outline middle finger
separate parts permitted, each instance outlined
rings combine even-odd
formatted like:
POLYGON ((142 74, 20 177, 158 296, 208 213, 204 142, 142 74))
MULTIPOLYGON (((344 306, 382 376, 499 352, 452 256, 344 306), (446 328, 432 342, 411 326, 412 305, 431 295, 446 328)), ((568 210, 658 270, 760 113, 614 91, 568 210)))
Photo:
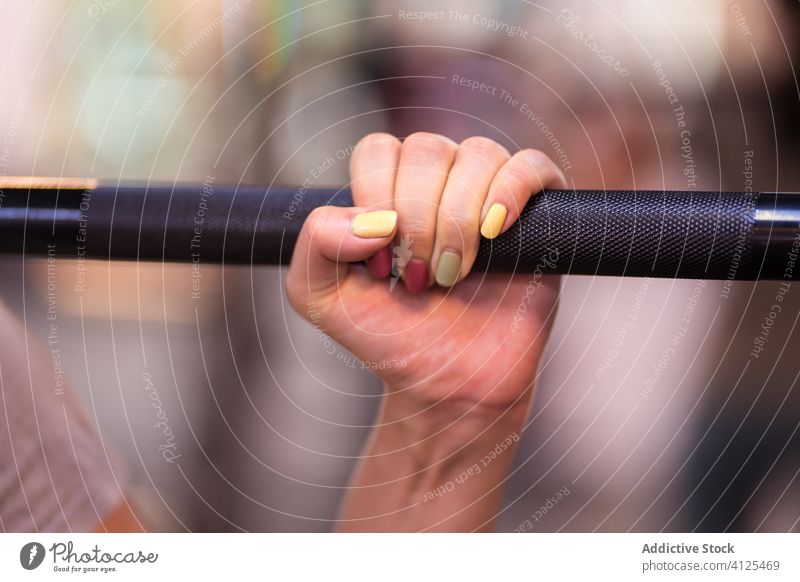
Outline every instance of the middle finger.
POLYGON ((421 293, 431 285, 431 272, 430 267, 435 241, 439 202, 458 148, 454 142, 442 136, 423 132, 409 135, 402 144, 395 189, 394 207, 398 214, 398 224, 397 239, 404 253, 410 252, 410 257, 403 270, 403 277, 407 290, 412 293, 421 293))

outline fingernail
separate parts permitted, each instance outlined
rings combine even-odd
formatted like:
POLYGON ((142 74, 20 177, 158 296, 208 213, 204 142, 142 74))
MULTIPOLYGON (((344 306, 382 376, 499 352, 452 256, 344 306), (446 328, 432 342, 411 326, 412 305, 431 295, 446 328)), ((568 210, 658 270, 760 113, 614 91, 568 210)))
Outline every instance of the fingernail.
POLYGON ((507 217, 507 210, 505 206, 496 202, 490 208, 482 224, 480 231, 482 236, 488 239, 493 239, 499 235, 507 217))
POLYGON ((397 212, 388 210, 381 210, 362 213, 356 216, 352 223, 352 230, 355 235, 361 238, 380 238, 388 236, 392 233, 396 225, 397 219, 397 212))
POLYGON ((440 255, 435 278, 437 284, 443 287, 450 287, 455 284, 458 279, 460 273, 462 261, 461 256, 454 252, 447 250, 440 255))
POLYGON ((404 278, 406 289, 411 293, 421 293, 427 290, 429 277, 427 264, 423 260, 416 258, 412 258, 405 267, 404 278))
POLYGON ((391 272, 392 266, 392 252, 388 246, 382 248, 367 260, 367 267, 368 271, 372 277, 380 279, 388 277, 391 272))

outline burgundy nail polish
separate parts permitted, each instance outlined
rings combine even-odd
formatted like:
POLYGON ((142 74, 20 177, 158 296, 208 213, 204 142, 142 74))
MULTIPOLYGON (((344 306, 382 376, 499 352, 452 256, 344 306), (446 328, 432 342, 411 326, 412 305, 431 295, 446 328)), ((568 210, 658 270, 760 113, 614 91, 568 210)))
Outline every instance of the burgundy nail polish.
POLYGON ((367 260, 367 267, 368 271, 372 277, 380 279, 386 278, 390 275, 392 266, 392 252, 389 246, 382 248, 367 260))
POLYGON ((405 267, 404 277, 406 289, 411 293, 421 293, 427 290, 429 281, 429 274, 427 264, 423 260, 416 258, 412 258, 405 267))

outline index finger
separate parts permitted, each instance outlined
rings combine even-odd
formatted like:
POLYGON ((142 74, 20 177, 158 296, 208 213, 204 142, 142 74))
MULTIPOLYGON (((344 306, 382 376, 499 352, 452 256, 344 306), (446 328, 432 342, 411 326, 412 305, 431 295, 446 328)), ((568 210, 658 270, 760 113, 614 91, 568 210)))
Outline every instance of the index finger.
MULTIPOLYGON (((401 148, 401 143, 397 138, 387 133, 378 132, 367 135, 359 141, 354 150, 350 162, 351 187, 354 205, 379 210, 393 210, 394 187, 401 148)), ((368 271, 375 277, 384 278, 390 274, 392 266, 392 252, 389 246, 382 248, 374 255, 367 260, 368 271)))
POLYGON ((366 136, 359 141, 354 150, 350 162, 350 173, 353 202, 355 206, 371 208, 377 210, 392 210, 394 186, 401 149, 401 143, 397 138, 387 133, 373 133, 366 136))

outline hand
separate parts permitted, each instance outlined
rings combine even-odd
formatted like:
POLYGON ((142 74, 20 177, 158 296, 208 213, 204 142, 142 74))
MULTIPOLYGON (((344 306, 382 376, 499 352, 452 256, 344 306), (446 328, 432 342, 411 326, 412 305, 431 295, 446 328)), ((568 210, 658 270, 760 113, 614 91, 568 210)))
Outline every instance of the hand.
POLYGON ((387 134, 373 134, 361 140, 350 161, 354 208, 327 207, 315 210, 303 226, 287 278, 288 294, 293 307, 375 369, 388 389, 376 426, 342 507, 340 529, 354 531, 480 530, 492 527, 532 392, 536 370, 556 309, 558 278, 471 273, 481 236, 492 239, 512 226, 532 194, 545 188, 566 186, 557 166, 541 153, 527 149, 512 156, 501 146, 486 138, 470 138, 458 145, 439 135, 417 133, 402 142, 387 134), (402 275, 403 285, 388 283, 394 261, 402 275), (499 448, 505 451, 497 459, 490 455, 499 448), (476 465, 485 458, 492 458, 492 464, 476 465))
POLYGON ((416 133, 401 142, 391 135, 376 133, 363 138, 352 155, 351 173, 354 208, 325 207, 314 210, 303 227, 287 279, 288 296, 295 309, 373 368, 392 392, 402 392, 423 406, 439 402, 457 402, 468 407, 505 408, 523 399, 530 389, 555 311, 559 278, 552 276, 531 281, 531 275, 471 273, 481 236, 491 239, 511 227, 531 195, 545 188, 563 188, 566 182, 555 164, 540 152, 526 149, 511 156, 502 146, 486 138, 471 137, 459 145, 440 135, 416 133), (402 273, 403 284, 388 280, 394 261, 402 273), (355 263, 367 260, 367 268, 355 263))

